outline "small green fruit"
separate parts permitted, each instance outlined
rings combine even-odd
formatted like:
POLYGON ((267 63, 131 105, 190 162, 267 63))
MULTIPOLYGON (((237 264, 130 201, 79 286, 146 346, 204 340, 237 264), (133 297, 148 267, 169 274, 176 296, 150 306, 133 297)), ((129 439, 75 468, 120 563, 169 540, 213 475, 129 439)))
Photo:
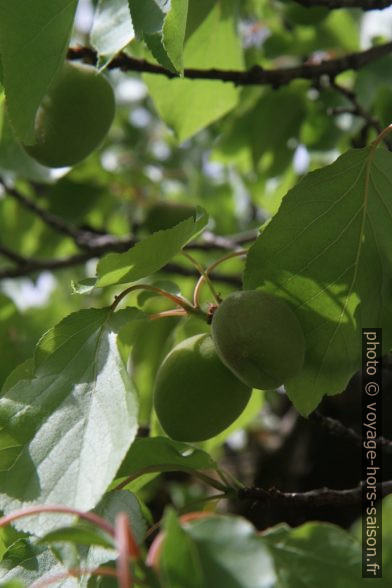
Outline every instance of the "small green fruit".
POLYGON ((35 135, 36 141, 34 145, 23 145, 26 151, 36 160, 46 166, 55 168, 74 165, 86 157, 102 142, 112 123, 115 109, 114 94, 111 86, 104 76, 93 67, 85 65, 66 62, 61 71, 56 77, 42 101, 35 118, 35 135))
POLYGON ((245 383, 255 388, 264 389, 275 389, 299 372, 304 362, 305 344, 302 328, 296 316, 285 302, 273 295, 258 290, 233 292, 224 300, 213 315, 212 324, 212 335, 219 357, 232 372, 245 383))
POLYGON ((213 341, 208 334, 201 334, 189 338, 177 345, 167 356, 158 370, 154 395, 154 405, 159 420, 166 433, 175 440, 191 442, 206 440, 220 433, 232 423, 244 410, 250 397, 251 389, 236 378, 222 363, 217 355, 213 341))
POLYGON ((167 229, 190 217, 195 215, 196 211, 195 207, 188 204, 161 201, 154 204, 147 213, 144 225, 148 230, 151 233, 161 230, 167 229))

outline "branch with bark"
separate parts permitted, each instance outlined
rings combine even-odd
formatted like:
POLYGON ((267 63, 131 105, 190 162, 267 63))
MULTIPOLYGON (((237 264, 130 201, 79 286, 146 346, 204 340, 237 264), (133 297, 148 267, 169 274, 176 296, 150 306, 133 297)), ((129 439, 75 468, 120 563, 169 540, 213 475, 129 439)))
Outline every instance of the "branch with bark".
MULTIPOLYGON (((392 53, 392 42, 388 42, 363 51, 352 53, 333 59, 326 59, 318 63, 306 63, 292 67, 273 69, 265 69, 257 65, 248 70, 243 71, 229 70, 184 68, 183 78, 193 80, 210 80, 228 82, 238 86, 257 85, 272 85, 275 89, 296 79, 317 80, 324 76, 334 77, 347 70, 358 70, 375 61, 387 55, 392 53)), ((123 52, 119 52, 108 64, 108 69, 120 69, 124 71, 130 71, 162 75, 170 79, 179 79, 180 75, 162 66, 142 59, 136 59, 123 52)), ((97 64, 98 55, 93 49, 86 47, 77 47, 68 49, 68 60, 83 60, 92 64, 97 64)))
MULTIPOLYGON (((334 115, 338 114, 347 113, 362 118, 365 124, 360 133, 365 139, 364 143, 366 144, 367 135, 370 128, 374 129, 379 136, 382 133, 383 127, 379 120, 363 107, 358 100, 356 94, 353 90, 346 87, 331 80, 330 85, 332 88, 343 96, 351 103, 351 107, 335 107, 330 109, 330 113, 334 115)), ((389 151, 392 151, 392 141, 386 136, 382 139, 389 151)), ((354 145, 359 147, 364 145, 354 145)))
MULTIPOLYGON (((52 271, 80 265, 91 259, 97 259, 110 252, 125 252, 137 243, 138 239, 131 235, 119 238, 109 234, 98 234, 81 229, 66 222, 60 217, 51 213, 15 188, 8 187, 0 177, 0 184, 3 188, 7 196, 16 200, 18 204, 28 210, 56 232, 70 237, 78 248, 84 251, 63 258, 47 259, 26 258, 0 243, 0 255, 13 262, 14 266, 0 270, 0 279, 20 277, 47 270, 52 271)), ((185 249, 202 251, 223 250, 232 251, 257 238, 257 230, 233 237, 221 237, 206 230, 201 241, 188 244, 185 249)), ((200 275, 195 269, 182 266, 178 264, 169 263, 160 271, 189 277, 199 277, 200 275)), ((241 280, 237 276, 218 273, 211 273, 211 278, 219 282, 226 283, 237 287, 241 287, 241 280)))
MULTIPOLYGON (((349 440, 359 446, 363 446, 363 440, 359 434, 351 428, 346 426, 338 420, 324 415, 316 410, 308 417, 313 421, 319 423, 330 433, 335 436, 349 440)), ((388 452, 392 452, 392 441, 382 436, 374 439, 378 447, 383 449, 388 452)))
MULTIPOLYGON (((244 488, 238 491, 238 498, 260 502, 269 503, 278 503, 284 506, 295 507, 295 506, 320 507, 330 505, 339 506, 343 506, 359 504, 362 499, 362 486, 366 483, 362 482, 358 486, 350 489, 338 490, 327 488, 322 488, 304 492, 284 492, 274 487, 267 489, 254 487, 252 488, 244 488)), ((392 481, 386 481, 376 486, 378 497, 382 498, 388 495, 392 494, 392 481)))

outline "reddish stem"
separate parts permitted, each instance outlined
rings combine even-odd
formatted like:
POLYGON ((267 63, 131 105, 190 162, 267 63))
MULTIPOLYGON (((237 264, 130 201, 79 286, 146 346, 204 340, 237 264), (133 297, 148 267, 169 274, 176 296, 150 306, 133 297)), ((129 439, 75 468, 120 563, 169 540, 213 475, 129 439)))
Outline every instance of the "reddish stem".
POLYGON ((113 569, 106 567, 99 567, 94 569, 71 568, 66 572, 60 573, 47 578, 41 579, 34 583, 30 585, 30 588, 44 588, 54 583, 56 583, 66 579, 70 577, 80 577, 84 575, 99 576, 117 577, 117 572, 113 569))
POLYGON ((117 296, 116 296, 112 306, 113 311, 118 305, 123 298, 130 293, 139 289, 148 290, 156 293, 168 299, 185 310, 193 310, 191 304, 184 299, 177 296, 171 294, 157 287, 147 284, 136 284, 126 289, 117 296))
POLYGON ((183 309, 174 309, 170 310, 164 311, 157 313, 155 313, 148 316, 149 320, 155 320, 166 317, 175 316, 181 316, 179 317, 187 316, 188 313, 183 309))
POLYGON ((131 532, 129 525, 128 517, 126 513, 122 512, 116 516, 115 534, 116 544, 118 552, 117 565, 117 575, 120 588, 132 588, 133 584, 130 568, 130 559, 136 559, 139 555, 139 548, 131 532))
POLYGON ((80 518, 88 521, 94 525, 98 526, 112 537, 115 537, 115 530, 106 520, 91 512, 86 513, 73 508, 60 505, 38 505, 21 509, 14 512, 1 518, 0 519, 0 528, 11 523, 16 520, 32 515, 44 513, 61 513, 78 516, 80 518))

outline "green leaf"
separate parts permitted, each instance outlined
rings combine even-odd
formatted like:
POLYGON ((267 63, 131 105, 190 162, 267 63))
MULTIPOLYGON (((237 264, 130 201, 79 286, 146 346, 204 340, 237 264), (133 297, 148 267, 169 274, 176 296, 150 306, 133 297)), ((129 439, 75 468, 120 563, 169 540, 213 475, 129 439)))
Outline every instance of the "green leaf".
POLYGON ((93 291, 96 285, 96 278, 85 278, 85 279, 78 282, 72 282, 71 285, 73 293, 82 295, 84 294, 88 294, 93 291))
POLYGON ((250 150, 254 167, 257 169, 259 162, 263 170, 271 176, 282 174, 291 162, 294 154, 293 149, 288 146, 289 140, 297 138, 306 113, 305 102, 305 94, 306 86, 298 82, 296 86, 274 90, 267 91, 243 114, 228 121, 228 128, 223 134, 218 144, 218 153, 224 155, 226 160, 230 160, 235 155, 245 149, 250 150))
POLYGON ((263 541, 268 548, 274 560, 279 588, 302 588, 306 586, 317 586, 317 588, 359 588, 364 582, 361 578, 361 544, 347 532, 334 525, 325 523, 311 522, 291 530, 287 525, 280 525, 264 532, 262 536, 263 541))
POLYGON ((154 57, 162 66, 170 70, 182 72, 183 68, 183 49, 187 20, 188 4, 188 0, 173 0, 169 1, 161 0, 129 0, 129 6, 135 31, 139 38, 143 38, 154 57))
MULTIPOLYGON (((35 356, 35 371, 33 379, 18 381, 0 400, 0 452, 2 468, 0 475, 0 508, 6 513, 31 503, 58 503, 85 510, 91 509, 98 503, 117 470, 136 434, 137 428, 137 402, 132 383, 119 354, 116 342, 117 332, 125 322, 141 318, 144 313, 130 308, 113 313, 110 308, 83 310, 70 315, 43 336, 38 345, 35 356), (12 440, 14 445, 11 456, 8 451, 12 440)), ((38 534, 48 530, 46 516, 39 516, 20 523, 20 527, 38 534)))
POLYGON ((34 128, 34 118, 40 103, 56 73, 64 60, 70 36, 77 4, 77 0, 12 0, 0 0, 0 45, 5 89, 10 117, 15 131, 21 141, 27 144, 35 143, 34 128))
POLYGON ((188 10, 188 0, 171 0, 171 7, 165 18, 162 31, 163 33, 162 42, 169 58, 175 69, 180 72, 183 72, 183 53, 185 36, 188 10))
POLYGON ((171 588, 198 588, 207 586, 202 567, 200 563, 196 545, 190 536, 182 527, 174 511, 170 510, 165 514, 164 527, 165 537, 159 559, 159 569, 164 579, 165 584, 171 588))
POLYGON ((205 452, 183 443, 177 442, 165 437, 154 437, 152 438, 139 438, 135 440, 132 446, 129 450, 117 474, 117 478, 126 477, 131 476, 140 472, 154 472, 190 470, 217 469, 217 465, 213 459, 205 452))
POLYGON ((9 375, 5 381, 2 388, 1 393, 3 395, 7 393, 15 384, 21 380, 27 380, 32 378, 34 373, 34 362, 33 358, 29 358, 22 363, 17 366, 9 375))
POLYGON ((392 204, 385 196, 392 188, 392 154, 381 148, 374 151, 371 147, 347 152, 331 165, 311 173, 302 180, 286 196, 278 212, 249 251, 244 278, 245 288, 262 288, 280 296, 288 301, 303 326, 307 348, 304 368, 285 384, 287 393, 299 411, 306 416, 316 407, 323 395, 341 392, 361 363, 361 327, 383 327, 383 338, 386 351, 392 344, 392 315, 390 290, 392 267, 392 254, 390 244, 392 204))
POLYGON ((91 42, 99 54, 105 56, 112 56, 126 46, 134 37, 134 33, 129 10, 128 0, 99 0, 95 11, 92 29, 90 35, 91 42))
POLYGON ((129 6, 135 31, 139 38, 143 38, 156 60, 165 68, 176 71, 168 55, 163 43, 163 29, 166 16, 170 8, 170 3, 163 0, 129 0, 129 6))
MULTIPOLYGON (((197 573, 204 581, 198 585, 204 588, 215 588, 220 585, 229 588, 265 588, 276 585, 272 559, 266 547, 257 535, 253 526, 247 521, 239 517, 221 516, 201 518, 182 526, 188 536, 189 547, 186 556, 193 559, 193 574, 197 573)), ((182 564, 172 548, 164 553, 167 570, 169 555, 171 556, 170 562, 173 572, 177 571, 181 572, 182 564)), ((192 574, 189 574, 188 579, 184 578, 181 588, 194 588, 192 574)), ((171 525, 172 530, 178 535, 178 529, 171 525)))
MULTIPOLYGON (((144 75, 146 82, 158 113, 168 126, 173 129, 178 140, 182 142, 224 115, 237 105, 239 90, 232 85, 218 81, 195 81, 184 79, 167 80, 164 76, 144 75)), ((235 28, 236 1, 214 2, 210 0, 190 0, 188 13, 185 46, 183 58, 185 68, 208 69, 212 68, 233 69, 243 69, 243 63, 241 43, 235 28)))
POLYGON ((103 257, 99 262, 97 268, 98 279, 96 285, 100 287, 121 283, 127 283, 136 281, 157 271, 169 262, 188 242, 194 238, 203 230, 207 223, 208 217, 203 209, 198 209, 199 214, 196 219, 192 217, 186 219, 170 229, 159 231, 146 238, 124 253, 111 253, 103 257))
MULTIPOLYGON (((59 574, 63 575, 66 571, 64 567, 60 564, 51 551, 41 546, 36 546, 23 539, 19 539, 8 549, 6 554, 0 565, 0 586, 10 588, 19 588, 19 586, 30 586, 36 581, 55 576, 59 574)), ((73 580, 67 579, 56 582, 57 588, 75 588, 76 585, 73 580)))
POLYGON ((83 524, 79 524, 71 527, 62 527, 50 532, 46 534, 40 539, 39 544, 47 543, 70 542, 78 545, 95 546, 101 546, 110 549, 114 549, 114 544, 109 539, 109 538, 97 529, 90 528, 83 524))
POLYGON ((131 492, 123 490, 115 490, 104 495, 100 502, 93 511, 109 522, 114 526, 117 516, 120 512, 124 512, 128 515, 133 536, 138 544, 142 545, 147 528, 146 523, 139 501, 135 495, 131 492))

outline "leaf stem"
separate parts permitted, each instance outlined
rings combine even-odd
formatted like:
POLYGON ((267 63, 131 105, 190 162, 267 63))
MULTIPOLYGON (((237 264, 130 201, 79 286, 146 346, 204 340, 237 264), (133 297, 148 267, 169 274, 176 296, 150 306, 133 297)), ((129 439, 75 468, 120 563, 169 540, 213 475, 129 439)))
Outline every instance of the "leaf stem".
POLYGON ((0 528, 9 524, 16 520, 32 515, 44 513, 62 513, 71 515, 75 515, 80 518, 86 520, 94 525, 98 526, 112 537, 115 537, 115 530, 107 521, 94 513, 80 511, 71 507, 60 505, 38 505, 21 509, 14 512, 1 518, 0 519, 0 528))
MULTIPOLYGON (((136 284, 126 289, 115 297, 114 301, 111 306, 112 310, 114 311, 120 302, 130 293, 139 289, 152 291, 168 299, 185 311, 182 313, 175 312, 174 315, 184 316, 190 314, 196 315, 204 320, 207 320, 207 315, 200 308, 194 308, 190 302, 183 298, 179 297, 157 287, 147 284, 136 284)), ((153 315, 152 321, 163 316, 173 316, 170 314, 159 314, 153 315)), ((178 308, 168 312, 174 312, 178 308)))
MULTIPOLYGON (((202 265, 194 258, 186 252, 182 251, 182 254, 188 259, 189 259, 196 269, 200 272, 201 276, 199 280, 203 277, 203 281, 207 282, 211 292, 217 304, 220 305, 221 299, 219 295, 216 291, 211 280, 209 279, 208 275, 208 271, 204 269, 202 265)), ((199 308, 199 305, 194 303, 194 308, 199 308)))
POLYGON ((377 148, 380 143, 384 140, 385 136, 392 132, 392 123, 385 128, 383 130, 373 142, 372 145, 372 152, 377 148))
POLYGON ((127 513, 121 512, 116 516, 115 531, 115 538, 118 555, 116 564, 118 580, 120 588, 132 588, 133 584, 130 567, 130 559, 136 559, 139 555, 139 549, 131 533, 127 513))
POLYGON ((98 567, 93 569, 85 568, 71 568, 66 572, 60 573, 46 578, 42 578, 30 585, 30 588, 44 588, 52 584, 68 579, 70 577, 80 577, 84 575, 113 577, 117 579, 117 573, 114 569, 107 567, 98 567))
MULTIPOLYGON (((195 287, 193 297, 193 301, 194 307, 199 308, 199 303, 200 291, 205 281, 209 281, 208 274, 219 265, 224 262, 230 259, 238 256, 242 256, 247 254, 247 250, 243 249, 238 251, 232 252, 220 258, 211 264, 200 277, 195 287)), ((221 300, 220 298, 217 304, 220 304, 221 300)))

